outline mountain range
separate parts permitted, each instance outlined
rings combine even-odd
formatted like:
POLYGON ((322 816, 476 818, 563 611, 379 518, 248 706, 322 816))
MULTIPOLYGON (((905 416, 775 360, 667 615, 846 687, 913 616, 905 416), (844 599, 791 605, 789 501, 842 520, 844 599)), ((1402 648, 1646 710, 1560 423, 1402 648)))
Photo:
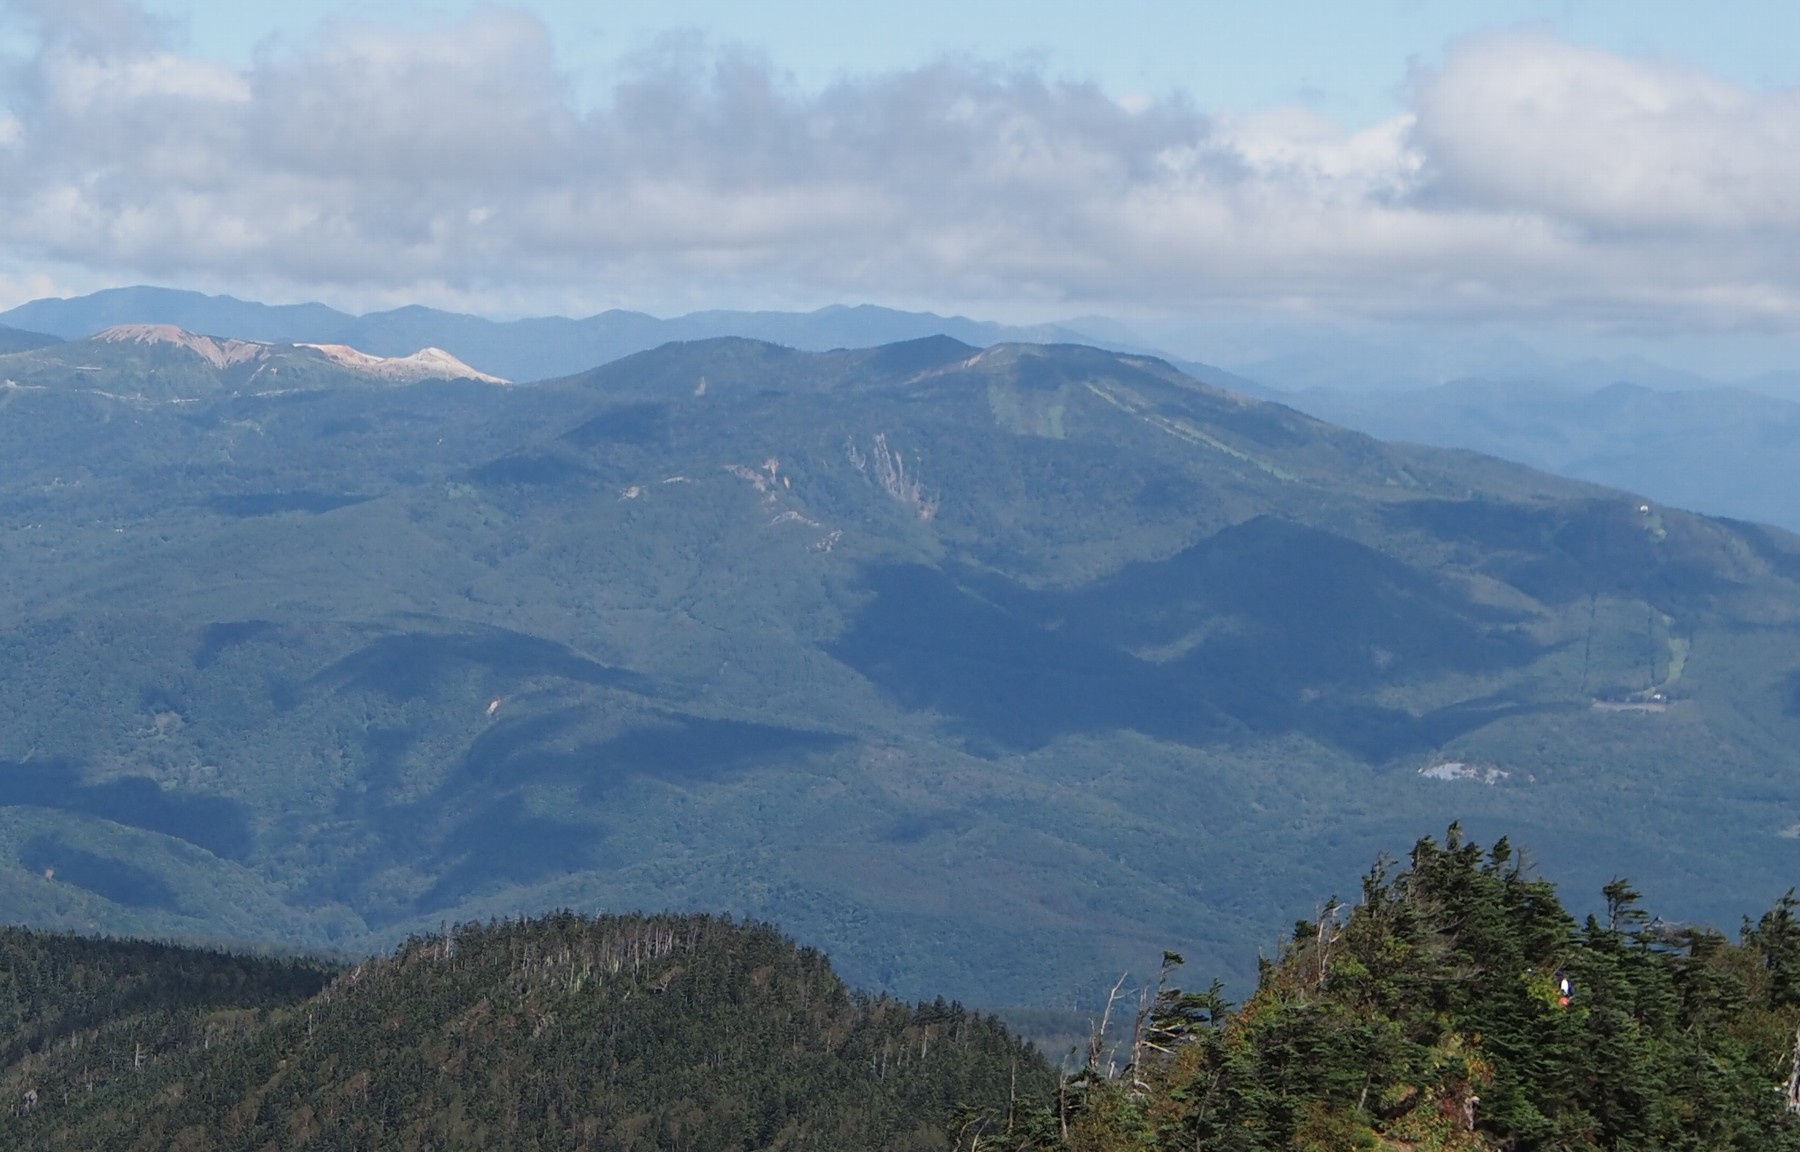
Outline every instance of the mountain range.
MULTIPOLYGON (((1800 529, 1795 430, 1800 428, 1800 381, 1778 371, 1728 384, 1638 358, 1562 360, 1514 339, 1450 341, 1421 334, 1381 339, 1325 329, 1310 331, 1251 332, 1233 360, 1236 371, 1157 354, 1195 377, 1382 437, 1481 451, 1562 475, 1636 491, 1677 507, 1800 529)), ((335 347, 400 362, 428 348, 443 349, 466 371, 523 381, 568 374, 670 341, 740 335, 803 349, 826 350, 945 335, 979 347, 1002 342, 1072 342, 1157 355, 1147 338, 1102 316, 1022 328, 869 306, 828 308, 809 313, 714 311, 667 319, 617 310, 580 320, 551 317, 502 322, 418 307, 354 316, 319 304, 271 305, 161 288, 133 286, 76 298, 36 300, 0 316, 19 328, 0 328, 0 352, 37 348, 60 339, 78 340, 115 326, 169 325, 222 340, 335 347)))
POLYGON ((403 357, 376 357, 344 345, 272 344, 193 334, 169 325, 134 324, 109 327, 87 340, 48 343, 6 357, 7 388, 46 388, 75 393, 109 389, 138 398, 198 400, 202 395, 226 390, 259 394, 355 383, 472 380, 500 386, 510 382, 475 370, 442 350, 428 347, 403 357))
POLYGON ((1452 326, 1410 325, 1370 328, 1341 327, 1302 318, 1233 322, 1220 320, 1177 328, 1150 326, 1147 332, 1177 347, 1207 347, 1204 358, 1226 365, 1283 399, 1317 393, 1417 393, 1466 380, 1526 382, 1573 392, 1590 392, 1622 381, 1660 391, 1702 391, 1725 386, 1792 401, 1800 398, 1800 371, 1713 364, 1682 368, 1640 353, 1555 353, 1515 336, 1471 333, 1452 326))
POLYGON ((868 988, 1064 1010, 1167 946, 1244 980, 1276 907, 1302 915, 1335 879, 1434 822, 1514 829, 1583 891, 1621 869, 1658 888, 1671 915, 1729 921, 1789 886, 1800 800, 1793 630, 1800 622, 1800 539, 1465 452, 1389 444, 1196 379, 1157 359, 1072 345, 972 346, 942 336, 875 348, 812 353, 739 338, 672 344, 541 385, 379 380, 301 347, 267 347, 296 381, 236 378, 184 341, 81 340, 0 358, 0 661, 0 914, 36 925, 369 949, 443 922, 537 909, 724 909, 776 919, 868 988))
POLYGON ((58 338, 40 333, 0 326, 0 355, 44 347, 58 342, 58 338))
POLYGON ((1721 386, 1670 390, 1619 382, 1595 389, 1537 382, 1468 379, 1410 392, 1354 393, 1319 389, 1289 396, 1287 401, 1315 415, 1380 437, 1470 449, 1514 460, 1561 475, 1627 488, 1659 501, 1712 514, 1765 522, 1800 532, 1800 403, 1740 388, 1721 386))
MULTIPOLYGON (((427 347, 436 347, 477 368, 511 380, 529 381, 567 375, 666 343, 727 336, 751 338, 809 350, 873 346, 942 334, 980 347, 1001 342, 1076 342, 1144 352, 1150 350, 1128 330, 1108 320, 1093 321, 1094 332, 1056 324, 1023 327, 870 306, 831 306, 811 312, 704 311, 668 319, 618 309, 581 319, 546 317, 502 321, 414 306, 356 316, 319 304, 271 305, 166 288, 139 286, 107 290, 76 298, 45 298, 0 313, 0 322, 25 331, 16 339, 43 341, 42 333, 64 340, 82 339, 119 325, 166 324, 199 334, 260 342, 347 345, 381 357, 402 357, 427 347)), ((1189 366, 1222 381, 1249 384, 1207 365, 1189 366)), ((0 350, 10 350, 6 333, 0 331, 0 350)))

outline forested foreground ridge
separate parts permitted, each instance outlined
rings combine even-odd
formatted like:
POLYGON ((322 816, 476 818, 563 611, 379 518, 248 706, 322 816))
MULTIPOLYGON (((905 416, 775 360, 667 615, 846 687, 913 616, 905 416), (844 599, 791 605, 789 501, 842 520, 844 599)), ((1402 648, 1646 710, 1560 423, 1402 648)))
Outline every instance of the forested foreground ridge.
POLYGON ((1182 958, 1169 953, 1157 981, 1133 994, 1126 979, 1096 1011, 1092 1042, 1056 1068, 990 1018, 941 1001, 911 1006, 850 991, 819 952, 792 944, 771 927, 704 916, 551 917, 466 926, 410 940, 389 958, 344 965, 12 930, 0 937, 0 1081, 11 1105, 0 1119, 0 1147, 11 1149, 937 1149, 970 1152, 1108 1152, 1112 1150, 1453 1152, 1612 1149, 1800 1149, 1800 1124, 1789 1110, 1800 1003, 1800 920, 1792 893, 1734 939, 1651 918, 1626 880, 1607 885, 1605 913, 1579 923, 1504 839, 1484 851, 1453 825, 1445 838, 1419 840, 1404 866, 1378 861, 1353 902, 1328 901, 1263 968, 1254 994, 1235 1007, 1217 982, 1201 992, 1178 987, 1182 958))
POLYGON ((1264 964, 1257 990, 1241 1008, 1225 1004, 1218 984, 1198 994, 1172 984, 1181 957, 1166 956, 1161 983, 1142 994, 1117 1046, 1098 1029, 1084 1071, 1062 1083, 1056 1107, 1030 1131, 983 1143, 982 1148, 1101 1150, 1148 1149, 1448 1152, 1615 1149, 1772 1150, 1800 1148, 1800 1126, 1789 1108, 1800 1007, 1800 925, 1792 892, 1733 941, 1713 930, 1663 923, 1640 908, 1640 894, 1622 879, 1605 887, 1606 913, 1579 924, 1504 838, 1485 851, 1452 826, 1444 841, 1420 840, 1403 870, 1381 861, 1368 872, 1353 906, 1327 901, 1316 920, 1298 922, 1280 958, 1264 964))
POLYGON ((410 940, 390 957, 338 969, 327 986, 318 965, 151 945, 12 931, 0 939, 0 993, 9 1111, 0 1121, 0 1148, 87 1149, 927 1149, 948 1147, 950 1125, 964 1112, 1005 1117, 1010 1099, 1048 1099, 1055 1079, 1043 1059, 994 1020, 941 1001, 913 1006, 852 993, 818 951, 798 947, 770 927, 699 915, 586 918, 564 913, 535 920, 473 925, 410 940))

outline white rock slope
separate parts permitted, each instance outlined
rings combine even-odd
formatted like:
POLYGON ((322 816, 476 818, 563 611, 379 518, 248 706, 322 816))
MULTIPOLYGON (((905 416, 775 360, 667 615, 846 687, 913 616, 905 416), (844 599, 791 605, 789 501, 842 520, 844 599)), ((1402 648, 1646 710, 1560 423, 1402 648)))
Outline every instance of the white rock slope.
POLYGON ((405 357, 377 357, 345 345, 303 344, 298 346, 314 349, 340 365, 377 377, 402 382, 410 382, 428 379, 470 379, 500 385, 510 384, 508 380, 478 371, 441 349, 429 347, 405 357))
POLYGON ((498 385, 510 384, 508 380, 476 370, 440 348, 427 348, 406 357, 383 357, 371 355, 346 345, 320 344, 277 345, 193 334, 171 324, 128 324, 111 327, 95 335, 94 340, 110 343, 168 344, 187 349, 218 369, 266 361, 288 347, 311 349, 344 368, 379 379, 407 383, 433 379, 470 379, 498 385))
POLYGON ((106 329, 95 336, 95 340, 110 343, 172 344, 193 351, 214 367, 220 369, 260 359, 267 354, 269 345, 233 339, 218 339, 193 334, 173 325, 151 324, 125 324, 106 329))

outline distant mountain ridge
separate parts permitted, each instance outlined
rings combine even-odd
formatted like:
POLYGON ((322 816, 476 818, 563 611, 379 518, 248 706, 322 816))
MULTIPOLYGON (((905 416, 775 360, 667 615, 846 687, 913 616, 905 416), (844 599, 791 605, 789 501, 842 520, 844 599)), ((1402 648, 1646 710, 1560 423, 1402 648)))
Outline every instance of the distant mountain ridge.
MULTIPOLYGON (((809 351, 878 346, 931 336, 947 336, 979 348, 1004 343, 1079 343, 1132 352, 1155 351, 1113 325, 1096 323, 1112 330, 1100 335, 1059 324, 1017 326, 865 305, 835 305, 808 312, 711 310, 665 319, 639 312, 612 310, 584 318, 547 317, 498 321, 414 305, 358 316, 320 304, 272 305, 167 288, 141 286, 106 290, 82 297, 38 299, 0 314, 0 322, 75 340, 121 324, 170 324, 191 332, 258 342, 349 346, 373 355, 398 358, 432 346, 485 373, 521 382, 571 375, 666 343, 729 336, 745 337, 809 351)), ((1255 384, 1209 365, 1179 361, 1183 370, 1220 385, 1255 392, 1255 384)))
POLYGON ((424 348, 403 356, 377 357, 345 345, 275 343, 200 335, 169 324, 126 324, 107 328, 90 338, 65 341, 0 355, 0 374, 7 386, 80 392, 98 390, 118 398, 191 401, 201 396, 241 392, 269 394, 356 384, 409 384, 432 380, 468 380, 487 385, 507 385, 511 381, 478 371, 441 349, 424 348))
POLYGON ((1748 373, 1712 364, 1700 369, 1675 367, 1640 354, 1570 356, 1547 351, 1520 339, 1422 327, 1398 333, 1373 334, 1296 324, 1241 333, 1214 334, 1209 357, 1260 383, 1274 398, 1284 400, 1316 393, 1395 396, 1474 380, 1526 382, 1575 391, 1589 391, 1622 381, 1656 391, 1701 391, 1722 386, 1788 399, 1800 398, 1800 372, 1787 367, 1748 373))
POLYGON ((1488 453, 1568 477, 1639 491, 1656 500, 1711 514, 1771 523, 1800 532, 1800 403, 1738 387, 1718 386, 1673 391, 1622 382, 1591 390, 1551 383, 1468 379, 1412 392, 1360 394, 1320 390, 1291 395, 1287 402, 1318 417, 1386 439, 1435 444, 1488 453))
POLYGON ((59 342, 58 337, 11 327, 0 326, 0 355, 48 346, 59 342))

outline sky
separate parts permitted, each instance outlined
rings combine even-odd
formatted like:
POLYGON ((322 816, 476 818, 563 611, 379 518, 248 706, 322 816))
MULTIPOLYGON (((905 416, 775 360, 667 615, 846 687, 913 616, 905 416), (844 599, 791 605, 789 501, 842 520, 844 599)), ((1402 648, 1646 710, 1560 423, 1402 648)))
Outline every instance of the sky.
POLYGON ((1569 354, 1633 352, 1728 373, 1800 367, 1800 9, 1800 5, 1418 0, 1250 5, 1169 0, 923 0, 454 4, 120 0, 0 0, 0 304, 154 282, 280 302, 316 299, 354 311, 416 302, 499 316, 633 308, 667 315, 704 307, 799 308, 860 301, 1023 322, 1106 314, 1198 355, 1232 344, 1275 346, 1299 333, 1345 332, 1437 342, 1519 336, 1569 354))

